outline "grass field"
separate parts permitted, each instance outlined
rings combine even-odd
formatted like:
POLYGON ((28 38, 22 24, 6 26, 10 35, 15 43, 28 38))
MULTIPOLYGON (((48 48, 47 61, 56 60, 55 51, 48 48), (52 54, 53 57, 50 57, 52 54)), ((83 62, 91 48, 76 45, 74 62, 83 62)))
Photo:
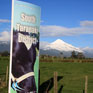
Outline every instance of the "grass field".
MULTIPOLYGON (((50 62, 51 63, 47 62, 40 62, 40 92, 38 93, 45 93, 43 92, 47 89, 51 92, 49 93, 53 93, 53 75, 54 71, 57 71, 58 73, 58 93, 84 93, 83 90, 84 90, 85 82, 85 77, 87 74, 88 78, 88 93, 93 93, 93 63, 77 63, 79 62, 72 63, 68 62, 70 63, 66 62, 68 63, 62 62, 52 62, 54 63, 50 62)), ((4 58, 0 58, 0 77, 4 82, 5 80, 5 78, 6 66, 9 65, 9 58, 3 57, 4 58)), ((8 93, 7 89, 9 88, 5 87, 4 88, 0 88, 0 93, 8 93)))
POLYGON ((53 63, 43 62, 44 63, 40 63, 40 83, 41 87, 40 88, 41 92, 39 93, 44 93, 44 92, 49 84, 49 89, 50 93, 53 93, 53 72, 56 71, 58 72, 58 93, 84 93, 83 90, 84 90, 85 82, 85 77, 87 74, 88 78, 88 93, 93 93, 93 63, 65 63, 57 62, 53 63))
POLYGON ((0 78, 3 83, 4 88, 1 88, 2 86, 2 84, 0 84, 0 89, 0 93, 8 93, 8 89, 9 88, 5 87, 5 81, 6 75, 5 77, 6 73, 6 69, 8 65, 9 67, 9 57, 0 57, 0 78))

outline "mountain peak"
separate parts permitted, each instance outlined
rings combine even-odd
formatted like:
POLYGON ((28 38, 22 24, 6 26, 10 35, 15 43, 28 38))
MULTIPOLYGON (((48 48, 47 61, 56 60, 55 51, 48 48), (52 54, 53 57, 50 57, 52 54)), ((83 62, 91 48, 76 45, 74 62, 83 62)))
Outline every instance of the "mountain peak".
POLYGON ((56 42, 62 42, 64 40, 58 39, 57 38, 56 42))
POLYGON ((57 39, 57 40, 45 46, 44 50, 48 50, 53 49, 60 51, 73 51, 82 52, 79 48, 75 47, 70 44, 67 43, 60 39, 57 39))
POLYGON ((8 41, 0 41, 0 44, 10 44, 10 42, 8 41))
POLYGON ((52 42, 52 44, 58 44, 65 43, 63 40, 59 39, 55 40, 57 41, 52 42))

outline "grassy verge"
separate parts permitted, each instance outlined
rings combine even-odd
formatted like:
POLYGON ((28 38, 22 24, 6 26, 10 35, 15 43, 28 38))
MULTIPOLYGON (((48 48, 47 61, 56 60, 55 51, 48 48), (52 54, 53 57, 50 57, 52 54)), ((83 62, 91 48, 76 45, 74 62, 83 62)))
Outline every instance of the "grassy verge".
POLYGON ((43 62, 45 63, 40 63, 40 72, 41 70, 40 77, 40 83, 41 87, 40 88, 42 92, 42 93, 46 90, 47 86, 47 85, 51 84, 50 85, 49 89, 50 93, 53 93, 53 82, 51 82, 53 79, 53 72, 56 71, 58 72, 58 92, 61 93, 83 93, 84 88, 85 84, 85 77, 87 74, 88 78, 88 93, 93 93, 93 64, 91 63, 65 63, 57 62, 53 63, 43 62), (49 83, 50 82, 52 83, 49 83))
MULTIPOLYGON (((53 75, 54 71, 57 71, 58 73, 58 93, 84 93, 83 90, 84 90, 85 82, 85 77, 87 74, 88 78, 88 93, 93 93, 93 63, 77 63, 79 62, 72 63, 68 62, 70 63, 66 62, 68 63, 62 62, 51 62, 53 63, 45 62, 41 62, 40 65, 40 72, 41 70, 40 77, 40 93, 45 93, 43 92, 47 89, 51 92, 49 93, 53 93, 53 75)), ((9 66, 9 58, 7 57, 3 57, 1 58, 0 59, 0 79, 4 82, 5 82, 5 78, 6 68, 8 64, 9 66)), ((2 88, 0 88, 0 93, 8 93, 8 88, 6 87, 2 88)))
POLYGON ((0 57, 0 93, 8 93, 8 89, 5 85, 6 72, 7 65, 8 67, 9 65, 9 57, 0 57))

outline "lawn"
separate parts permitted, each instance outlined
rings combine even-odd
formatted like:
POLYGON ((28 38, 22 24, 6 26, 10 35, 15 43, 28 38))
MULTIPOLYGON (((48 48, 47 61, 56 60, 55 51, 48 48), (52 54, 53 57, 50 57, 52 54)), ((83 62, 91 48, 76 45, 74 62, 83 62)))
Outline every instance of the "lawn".
POLYGON ((7 68, 7 66, 9 66, 9 57, 0 57, 0 79, 1 81, 0 81, 0 93, 8 93, 8 88, 7 87, 5 87, 5 79, 6 79, 6 68, 7 68), (2 86, 4 86, 4 88, 1 88, 2 86), (1 84, 2 81, 2 84, 1 84), (2 84, 4 84, 2 85, 2 84))
MULTIPOLYGON (((74 62, 76 63, 65 62, 67 63, 63 62, 40 62, 40 89, 39 87, 40 92, 38 93, 44 93, 44 92, 46 89, 49 90, 50 93, 54 93, 53 88, 53 75, 54 71, 57 71, 58 73, 58 93, 85 93, 83 92, 85 85, 85 77, 87 74, 88 78, 88 93, 93 93, 93 63, 82 63, 74 62)), ((9 58, 5 57, 1 58, 0 59, 0 78, 4 81, 5 81, 5 77, 6 69, 7 65, 9 65, 9 58)), ((0 93, 8 93, 8 88, 6 87, 2 88, 0 88, 0 93)))
POLYGON ((85 81, 85 77, 87 74, 88 78, 88 93, 93 93, 93 63, 65 63, 57 62, 51 63, 51 62, 49 63, 44 62, 40 63, 40 93, 44 93, 44 92, 47 88, 48 85, 48 91, 49 89, 50 93, 53 93, 53 75, 54 71, 57 71, 58 73, 58 93, 84 93, 85 81))

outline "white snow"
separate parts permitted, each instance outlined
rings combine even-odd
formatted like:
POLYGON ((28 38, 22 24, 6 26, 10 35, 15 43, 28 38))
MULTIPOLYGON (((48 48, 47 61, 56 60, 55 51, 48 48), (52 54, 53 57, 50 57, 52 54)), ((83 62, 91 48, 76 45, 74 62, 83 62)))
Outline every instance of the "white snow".
POLYGON ((71 51, 84 52, 82 50, 76 47, 72 46, 72 45, 67 43, 60 39, 57 39, 57 40, 49 44, 42 48, 45 50, 47 50, 54 49, 60 51, 71 51))

